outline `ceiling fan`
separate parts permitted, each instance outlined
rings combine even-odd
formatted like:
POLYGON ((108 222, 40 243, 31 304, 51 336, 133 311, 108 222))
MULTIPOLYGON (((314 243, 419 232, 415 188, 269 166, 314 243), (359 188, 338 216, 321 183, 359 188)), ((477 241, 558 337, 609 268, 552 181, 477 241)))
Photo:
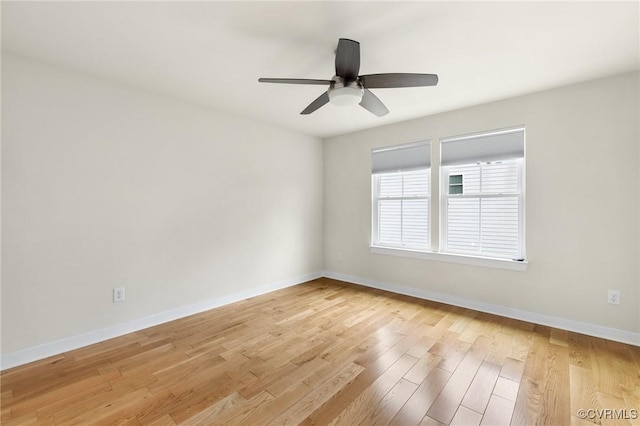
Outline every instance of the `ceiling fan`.
POLYGON ((434 74, 393 73, 358 75, 360 64, 360 43, 351 39, 340 38, 336 52, 335 64, 336 74, 331 80, 276 78, 259 78, 258 82, 270 83, 324 85, 329 86, 327 91, 321 95, 300 113, 304 115, 310 114, 329 102, 341 106, 358 104, 378 117, 386 115, 389 111, 386 107, 369 89, 431 86, 436 86, 439 77, 434 74))

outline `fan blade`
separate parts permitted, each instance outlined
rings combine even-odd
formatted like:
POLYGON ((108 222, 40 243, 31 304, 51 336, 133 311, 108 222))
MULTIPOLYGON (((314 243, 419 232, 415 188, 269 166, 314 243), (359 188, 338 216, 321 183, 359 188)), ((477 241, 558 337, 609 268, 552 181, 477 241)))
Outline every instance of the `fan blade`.
POLYGON ((331 80, 302 79, 278 78, 259 78, 258 81, 262 83, 274 83, 295 84, 299 84, 320 85, 329 85, 331 82, 331 80))
POLYGON ((363 75, 359 77, 361 82, 365 88, 393 88, 408 87, 435 86, 438 82, 438 76, 434 74, 423 74, 401 73, 387 73, 383 74, 379 74, 363 75))
POLYGON ((337 76, 350 80, 357 80, 360 64, 360 47, 359 42, 347 39, 340 38, 339 41, 336 53, 335 66, 337 76))
POLYGON ((379 117, 383 116, 389 113, 389 111, 379 98, 376 97, 372 92, 367 89, 364 89, 363 97, 359 105, 375 115, 379 117))
POLYGON ((299 114, 303 115, 307 115, 310 114, 329 102, 329 97, 327 92, 325 92, 316 99, 299 114))

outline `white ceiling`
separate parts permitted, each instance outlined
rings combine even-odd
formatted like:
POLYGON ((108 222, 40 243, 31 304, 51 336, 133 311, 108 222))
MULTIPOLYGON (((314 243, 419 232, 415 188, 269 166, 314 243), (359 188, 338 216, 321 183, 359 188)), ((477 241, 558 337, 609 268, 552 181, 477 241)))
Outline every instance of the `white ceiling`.
POLYGON ((639 69, 639 2, 259 2, 2 2, 2 50, 71 68, 150 91, 322 137, 340 134, 628 71, 639 69), (359 107, 325 106, 308 117, 298 113, 325 90, 322 86, 259 84, 258 77, 280 77, 330 79, 334 73, 334 50, 340 36, 361 42, 361 74, 392 72, 437 73, 441 79, 437 87, 372 90, 390 109, 390 114, 380 119, 359 107))

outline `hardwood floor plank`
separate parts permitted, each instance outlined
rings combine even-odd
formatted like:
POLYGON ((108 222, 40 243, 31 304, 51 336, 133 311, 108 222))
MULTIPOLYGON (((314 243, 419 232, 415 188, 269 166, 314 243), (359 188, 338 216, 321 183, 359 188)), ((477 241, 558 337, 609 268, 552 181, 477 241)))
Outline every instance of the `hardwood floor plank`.
POLYGON ((611 353, 610 348, 605 340, 593 339, 591 347, 591 368, 595 385, 599 391, 618 398, 622 398, 622 389, 633 387, 633 376, 629 377, 629 372, 621 369, 614 361, 617 357, 601 356, 606 353, 611 353))
POLYGON ((596 413, 596 418, 601 422, 602 426, 612 426, 616 425, 619 426, 624 425, 626 426, 631 425, 631 416, 624 400, 613 395, 600 392, 597 392, 597 398, 599 403, 603 410, 607 410, 600 413, 596 413))
POLYGON ((342 424, 358 424, 364 420, 374 409, 379 402, 396 384, 401 378, 417 361, 417 359, 405 354, 398 359, 392 366, 368 387, 362 392, 338 415, 334 419, 331 424, 335 425, 342 424))
POLYGON ((512 419, 512 424, 525 426, 543 423, 538 419, 543 415, 544 405, 544 390, 545 376, 547 369, 547 355, 548 337, 541 333, 535 333, 528 357, 522 372, 522 376, 512 419))
POLYGON ((70 383, 91 378, 100 374, 99 368, 94 368, 80 369, 71 374, 67 374, 61 365, 53 365, 49 368, 42 366, 46 370, 40 375, 35 375, 27 376, 22 379, 16 377, 12 377, 7 380, 2 380, 3 389, 7 390, 11 390, 11 401, 16 404, 23 400, 35 398, 53 391, 62 386, 66 386, 70 383))
POLYGON ((595 387, 593 381, 591 370, 586 368, 571 364, 569 367, 570 371, 570 387, 575 391, 571 392, 570 399, 571 414, 576 415, 580 409, 584 409, 584 407, 596 407, 601 408, 599 405, 595 387))
POLYGON ((149 418, 155 418, 159 415, 169 413, 178 424, 211 405, 216 403, 227 395, 236 392, 240 389, 253 383, 257 380, 255 376, 249 372, 244 372, 243 375, 235 374, 233 379, 229 373, 226 373, 200 385, 180 395, 175 395, 172 401, 164 405, 149 413, 149 418))
POLYGON ((480 425, 483 416, 479 413, 466 407, 462 405, 459 407, 450 424, 450 426, 475 426, 480 425))
POLYGON ((502 377, 498 377, 494 388, 493 393, 494 394, 514 402, 516 401, 517 396, 519 388, 519 383, 513 381, 502 377))
POLYGON ((497 365, 486 361, 482 363, 468 389, 461 404, 466 407, 479 413, 484 413, 499 376, 500 366, 497 365))
POLYGON ((522 376, 524 369, 525 363, 521 361, 510 358, 506 358, 501 369, 500 376, 518 383, 521 381, 522 376))
MULTIPOLYGON (((335 417, 339 413, 366 389, 378 378, 379 374, 363 366, 364 370, 352 381, 333 395, 325 402, 316 408, 308 417, 311 424, 329 424, 335 417)), ((388 362, 388 358, 386 359, 380 358, 380 363, 388 362)), ((383 368, 380 364, 378 368, 383 368)))
POLYGON ((451 324, 448 328, 448 330, 459 334, 462 334, 467 327, 472 324, 474 319, 478 313, 474 311, 464 310, 457 316, 456 321, 451 324))
POLYGON ((274 397, 264 390, 252 398, 247 400, 244 399, 239 401, 224 411, 212 418, 213 424, 249 424, 246 419, 249 417, 262 405, 274 400, 274 397))
POLYGON ((473 350, 469 350, 445 386, 442 391, 427 413, 428 416, 443 423, 448 424, 450 423, 466 393, 480 366, 484 357, 482 353, 474 353, 473 350))
POLYGON ((305 380, 315 372, 320 369, 327 366, 328 362, 320 358, 315 358, 306 363, 298 366, 291 373, 268 385, 265 389, 276 398, 286 393, 287 390, 294 384, 304 383, 305 380))
POLYGON ((415 391, 418 385, 407 380, 400 379, 396 384, 370 412, 360 423, 362 425, 388 425, 415 391))
POLYGON ((569 333, 567 338, 569 346, 569 352, 570 364, 573 365, 590 369, 591 368, 590 351, 591 346, 589 337, 581 334, 573 333, 569 333))
MULTIPOLYGON (((494 426, 506 426, 510 425, 513 411, 515 406, 514 402, 492 394, 491 398, 482 418, 481 425, 494 426)), ((570 424, 568 423, 543 423, 546 424, 570 424)))
POLYGON ((528 355, 528 351, 531 344, 532 334, 532 330, 519 328, 512 329, 506 329, 504 334, 506 335, 507 341, 505 345, 507 350, 506 357, 504 361, 505 363, 507 359, 513 359, 525 362, 528 355))
POLYGON ((162 419, 166 420, 168 424, 175 423, 168 413, 171 406, 174 401, 175 396, 170 391, 166 389, 162 391, 154 394, 153 395, 149 402, 136 413, 136 419, 140 425, 158 424, 162 419))
POLYGON ((431 418, 427 416, 425 416, 419 424, 419 426, 444 426, 444 425, 436 420, 431 418))
POLYGON ((57 413, 72 405, 76 406, 85 402, 92 400, 96 397, 104 394, 110 392, 112 388, 108 381, 98 383, 91 387, 89 385, 80 392, 71 394, 66 397, 51 400, 51 402, 46 405, 39 405, 37 409, 38 417, 43 418, 53 417, 57 413))
POLYGON ((560 346, 568 347, 569 345, 568 333, 566 330, 554 329, 550 329, 550 343, 555 345, 560 346))
POLYGON ((638 419, 613 418, 640 409, 640 348, 461 308, 322 278, 160 325, 2 372, 0 376, 1 424, 8 425, 104 424, 115 425, 299 424, 304 425, 351 424, 390 424, 398 426, 458 424, 573 425, 615 424, 640 425, 638 419), (578 409, 595 410, 608 414, 585 419, 578 418, 578 409))
POLYGON ((246 401, 241 395, 235 392, 218 401, 180 423, 181 425, 188 426, 197 426, 205 424, 214 424, 218 421, 217 419, 224 416, 236 406, 243 401, 246 401))
POLYGON ((135 417, 140 406, 143 406, 152 395, 148 390, 143 388, 123 395, 119 395, 113 399, 91 410, 86 411, 72 417, 67 420, 61 421, 56 418, 56 423, 67 426, 74 425, 85 425, 90 423, 113 424, 127 420, 135 417))
POLYGON ((23 414, 19 416, 13 416, 7 419, 3 419, 2 424, 6 426, 34 425, 38 424, 38 417, 36 411, 32 411, 23 414))
POLYGON ((437 341, 431 337, 423 336, 407 353, 407 354, 416 358, 421 358, 426 355, 429 350, 437 341))
POLYGON ((144 424, 146 426, 177 426, 177 425, 170 415, 166 415, 158 419, 153 422, 144 424))
POLYGON ((283 412, 300 400, 313 391, 313 389, 303 383, 294 383, 285 393, 262 405, 249 416, 246 419, 246 424, 254 425, 262 425, 266 424, 274 418, 279 416, 283 412))
POLYGON ((47 393, 41 393, 29 399, 23 399, 11 406, 12 416, 18 417, 24 414, 38 410, 46 410, 51 405, 58 407, 61 400, 63 407, 73 401, 76 401, 84 396, 93 394, 97 391, 110 391, 111 387, 109 381, 120 377, 119 371, 112 371, 111 374, 99 375, 92 376, 86 379, 72 382, 65 386, 61 386, 47 393))
POLYGON ((473 343, 480 333, 484 326, 484 321, 478 319, 479 312, 478 315, 475 316, 473 321, 466 325, 466 327, 462 331, 459 336, 458 340, 469 343, 469 344, 473 343))
POLYGON ((256 377, 256 381, 243 388, 239 391, 242 396, 248 399, 266 390, 267 386, 283 377, 286 377, 299 366, 290 362, 285 357, 281 357, 266 361, 256 358, 246 365, 244 367, 256 377))
POLYGON ((631 424, 635 426, 640 426, 640 385, 632 391, 622 391, 624 403, 625 401, 627 412, 630 417, 635 414, 636 418, 631 420, 631 424))
POLYGON ((570 395, 563 390, 570 388, 569 375, 569 371, 568 350, 567 346, 559 346, 549 343, 549 360, 547 364, 547 370, 545 373, 545 381, 544 394, 545 400, 543 404, 545 408, 542 418, 545 423, 550 424, 566 424, 570 423, 571 410, 570 395))
POLYGON ((450 350, 445 353, 442 358, 438 366, 438 367, 451 372, 454 372, 460 363, 467 353, 472 344, 458 340, 452 344, 450 350))
POLYGON ((435 344, 429 349, 429 353, 438 356, 442 358, 454 348, 454 346, 458 344, 458 340, 459 336, 457 333, 450 332, 437 327, 433 327, 428 333, 428 335, 436 340, 435 344))
POLYGON ((404 376, 405 379, 410 381, 416 384, 420 384, 430 373, 434 368, 440 364, 441 358, 437 356, 431 354, 427 352, 416 363, 404 376))
POLYGON ((394 418, 392 419, 391 424, 398 426, 412 425, 420 423, 433 403, 436 399, 450 378, 452 373, 436 367, 431 372, 422 382, 413 394, 394 418))
POLYGON ((364 368, 358 365, 351 363, 320 385, 313 391, 306 395, 269 423, 271 425, 296 425, 302 423, 317 407, 322 405, 331 397, 343 388, 362 372, 364 368))

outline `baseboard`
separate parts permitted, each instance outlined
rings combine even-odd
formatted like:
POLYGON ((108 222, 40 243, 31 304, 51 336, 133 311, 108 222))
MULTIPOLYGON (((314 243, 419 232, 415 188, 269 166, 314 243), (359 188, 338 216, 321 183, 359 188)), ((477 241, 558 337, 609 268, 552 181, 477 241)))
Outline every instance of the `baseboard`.
POLYGON ((72 336, 55 341, 9 353, 0 355, 0 370, 4 370, 76 349, 147 328, 202 312, 249 298, 306 282, 323 276, 321 272, 316 272, 283 280, 247 290, 215 298, 199 303, 177 308, 128 322, 78 335, 72 336))
POLYGON ((322 277, 329 278, 414 297, 466 308, 565 330, 633 345, 640 346, 640 333, 636 333, 537 313, 424 290, 331 271, 322 271, 299 276, 194 304, 174 309, 128 322, 51 342, 10 353, 0 355, 0 371, 59 354, 167 322, 284 288, 299 284, 322 277))
POLYGON ((392 284, 366 278, 330 271, 324 271, 322 276, 329 278, 414 297, 466 308, 510 318, 547 326, 633 345, 640 346, 640 333, 633 332, 547 315, 478 301, 399 285, 392 284))

